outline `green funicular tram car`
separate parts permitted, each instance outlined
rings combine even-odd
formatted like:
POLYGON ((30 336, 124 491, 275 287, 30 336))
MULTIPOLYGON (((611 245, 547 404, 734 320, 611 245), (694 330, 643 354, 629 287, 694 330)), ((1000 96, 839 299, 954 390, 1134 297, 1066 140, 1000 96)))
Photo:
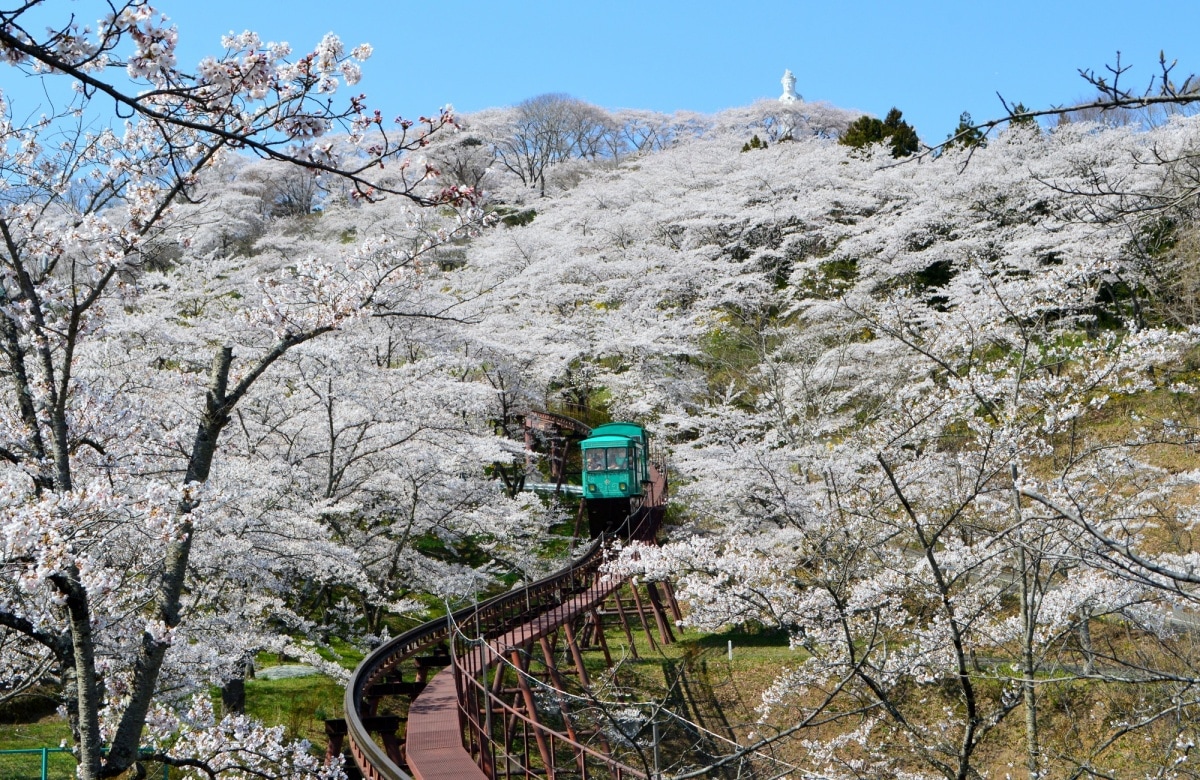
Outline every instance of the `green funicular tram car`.
POLYGON ((644 427, 632 422, 615 422, 597 426, 581 444, 583 465, 582 478, 583 499, 587 502, 590 534, 595 537, 604 531, 619 531, 625 519, 641 506, 650 482, 649 463, 649 439, 644 427))

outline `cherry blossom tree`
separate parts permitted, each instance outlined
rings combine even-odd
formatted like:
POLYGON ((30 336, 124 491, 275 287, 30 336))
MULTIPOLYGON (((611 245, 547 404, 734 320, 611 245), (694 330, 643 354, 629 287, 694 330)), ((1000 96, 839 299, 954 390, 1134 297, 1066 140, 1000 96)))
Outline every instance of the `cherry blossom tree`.
MULTIPOLYGON (((2 443, 5 512, 0 532, 0 616, 5 645, 22 649, 5 660, 4 688, 11 691, 47 675, 61 685, 83 779, 117 776, 136 764, 145 735, 164 748, 156 758, 216 775, 229 769, 322 772, 276 731, 253 731, 241 750, 227 738, 247 728, 198 709, 178 720, 163 695, 185 676, 204 686, 231 654, 198 638, 242 625, 261 627, 274 608, 269 588, 229 594, 222 586, 284 576, 286 557, 336 571, 343 555, 322 525, 298 516, 269 533, 245 502, 244 479, 221 466, 223 434, 290 352, 398 300, 393 289, 413 282, 418 272, 411 247, 372 243, 264 269, 170 250, 174 209, 201 195, 196 183, 242 151, 304 169, 308 176, 345 181, 357 196, 388 194, 420 204, 463 204, 470 192, 426 186, 432 169, 401 157, 454 119, 451 114, 388 125, 356 95, 337 108, 334 92, 356 82, 370 46, 347 50, 333 34, 303 55, 249 32, 226 38, 224 54, 200 62, 191 76, 175 62, 176 29, 143 0, 99 5, 95 26, 83 26, 74 18, 42 32, 43 2, 0 11, 0 49, 9 68, 75 81, 75 99, 62 113, 20 125, 15 109, 3 103, 3 260, 3 313, 0 320, 6 375, 2 443), (113 104, 125 125, 92 130, 74 118, 113 104), (397 158, 385 178, 373 175, 381 162, 397 158), (349 134, 346 144, 329 138, 339 126, 349 134), (128 81, 106 79, 120 65, 128 81)), ((249 224, 235 238, 251 238, 258 228, 249 224)))
POLYGON ((559 511, 520 493, 512 435, 522 410, 568 402, 643 421, 673 449, 672 480, 685 522, 662 549, 629 549, 615 566, 628 574, 675 578, 694 626, 764 623, 788 629, 798 658, 764 694, 760 742, 791 740, 809 771, 829 777, 981 777, 1015 743, 1031 776, 1187 776, 1200 663, 1190 642, 1194 588, 1194 319, 1187 311, 1194 260, 1197 120, 1181 117, 1150 129, 1072 123, 1048 133, 1024 124, 993 134, 988 144, 898 166, 885 148, 849 153, 835 142, 858 114, 819 104, 762 103, 712 116, 605 111, 561 97, 468 117, 469 136, 438 140, 454 116, 388 123, 359 96, 333 102, 370 52, 328 37, 303 56, 244 32, 189 76, 174 62, 175 29, 139 0, 103 8, 100 23, 31 33, 36 3, 0 13, 0 50, 11 67, 79 83, 69 111, 22 125, 4 105, 0 223, 4 262, 0 331, 5 371, 0 437, 0 686, 8 694, 45 679, 61 684, 85 779, 128 771, 146 742, 167 762, 205 772, 318 772, 301 747, 189 694, 235 677, 246 655, 268 646, 305 654, 302 639, 382 633, 387 613, 415 612, 415 592, 469 596, 497 573, 537 574, 539 541, 559 511), (526 166, 513 124, 536 108, 554 109, 554 147, 526 166), (468 241, 480 184, 504 207, 537 210, 468 241), (125 125, 84 130, 78 116, 115 104, 125 125), (110 65, 124 66, 126 82, 101 79, 110 65), (753 134, 769 148, 737 152, 753 134))

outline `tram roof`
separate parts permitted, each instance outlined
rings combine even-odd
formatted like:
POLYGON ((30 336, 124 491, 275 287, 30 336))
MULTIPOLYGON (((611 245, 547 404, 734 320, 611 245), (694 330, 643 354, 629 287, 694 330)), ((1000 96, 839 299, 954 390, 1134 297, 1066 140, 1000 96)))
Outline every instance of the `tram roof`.
POLYGON ((625 447, 629 445, 630 436, 624 435, 603 435, 599 436, 593 435, 581 442, 582 449, 590 449, 608 447, 625 447))
POLYGON ((603 436, 622 436, 632 438, 636 438, 644 441, 646 437, 643 426, 630 422, 611 422, 593 428, 588 440, 603 436))

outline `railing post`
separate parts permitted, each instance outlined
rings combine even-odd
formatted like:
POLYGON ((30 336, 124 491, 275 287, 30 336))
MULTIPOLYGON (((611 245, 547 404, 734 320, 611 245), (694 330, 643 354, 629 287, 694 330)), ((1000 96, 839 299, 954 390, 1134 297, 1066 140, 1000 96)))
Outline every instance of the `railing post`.
POLYGON ((653 759, 654 763, 654 776, 653 780, 661 780, 660 763, 660 743, 659 730, 657 720, 653 720, 652 725, 653 759))
POLYGON ((48 755, 49 749, 46 747, 41 747, 41 780, 48 780, 48 755))
POLYGON ((478 656, 478 685, 474 700, 477 711, 482 711, 483 725, 481 737, 481 756, 486 756, 487 770, 489 776, 496 776, 496 753, 494 739, 493 706, 489 695, 491 684, 488 677, 488 660, 486 654, 487 644, 480 635, 476 652, 478 656))

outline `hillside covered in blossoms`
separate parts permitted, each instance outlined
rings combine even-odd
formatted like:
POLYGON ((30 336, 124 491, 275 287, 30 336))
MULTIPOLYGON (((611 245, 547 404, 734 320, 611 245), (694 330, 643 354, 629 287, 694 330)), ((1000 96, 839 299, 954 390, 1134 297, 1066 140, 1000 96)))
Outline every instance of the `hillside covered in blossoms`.
MULTIPOLYGON (((2 52, 17 67, 75 77, 77 102, 57 116, 30 120, 14 105, 0 105, 0 705, 50 696, 67 719, 83 779, 121 776, 144 754, 203 777, 340 776, 299 742, 210 699, 240 686, 259 653, 287 655, 344 682, 346 647, 365 653, 402 628, 558 569, 574 550, 575 502, 520 489, 546 479, 546 462, 527 451, 521 420, 533 410, 646 425, 671 473, 671 506, 659 546, 624 545, 608 563, 611 574, 674 584, 688 630, 716 635, 733 628, 787 638, 790 660, 753 689, 752 719, 738 725, 739 752, 769 751, 800 778, 1192 777, 1200 690, 1196 452, 1200 355, 1200 120, 1177 93, 1169 111, 1063 113, 1040 124, 1022 111, 931 148, 895 113, 883 121, 822 103, 766 101, 712 115, 605 110, 564 95, 539 95, 510 108, 391 121, 337 88, 354 86, 370 47, 348 48, 331 35, 302 57, 245 32, 189 76, 173 63, 174 35, 139 1, 105 17, 106 36, 68 24, 46 36, 21 26, 23 10, 0 11, 2 52), (119 62, 141 90, 120 93, 122 125, 85 126, 104 66, 119 62)), ((708 771, 684 754, 673 776, 708 771)))

